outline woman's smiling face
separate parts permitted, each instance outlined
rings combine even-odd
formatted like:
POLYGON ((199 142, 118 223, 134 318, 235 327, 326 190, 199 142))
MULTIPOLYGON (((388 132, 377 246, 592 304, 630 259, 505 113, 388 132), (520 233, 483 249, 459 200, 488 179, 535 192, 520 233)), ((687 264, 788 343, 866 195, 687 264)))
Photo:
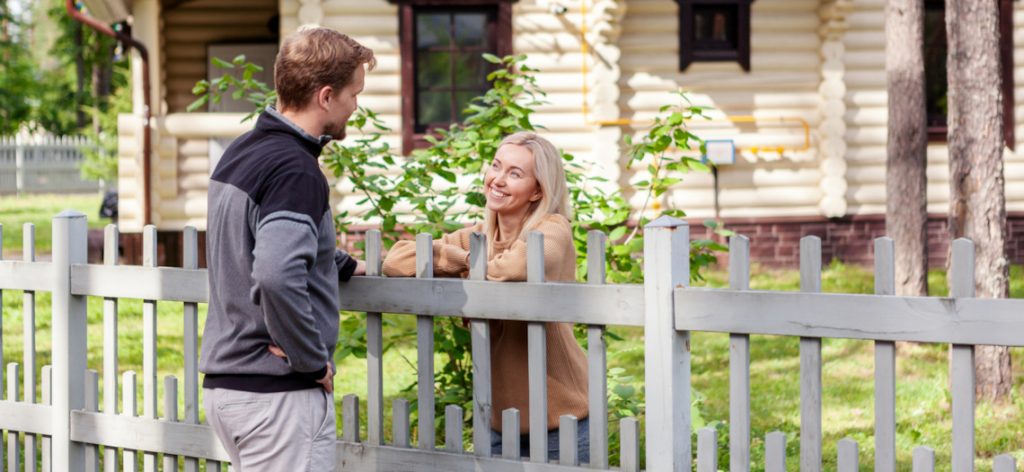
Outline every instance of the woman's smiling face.
POLYGON ((541 190, 535 175, 535 159, 531 151, 526 147, 510 144, 506 144, 498 149, 494 158, 484 177, 484 190, 488 209, 493 211, 500 216, 524 216, 527 209, 531 203, 540 200, 542 196, 541 190))

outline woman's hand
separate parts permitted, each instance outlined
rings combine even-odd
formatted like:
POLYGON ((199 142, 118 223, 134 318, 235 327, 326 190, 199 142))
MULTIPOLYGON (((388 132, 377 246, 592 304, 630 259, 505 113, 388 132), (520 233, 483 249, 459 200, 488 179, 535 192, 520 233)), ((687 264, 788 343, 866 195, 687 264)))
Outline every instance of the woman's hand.
POLYGON ((366 275, 366 264, 364 260, 356 259, 357 265, 353 273, 353 276, 362 276, 366 275))

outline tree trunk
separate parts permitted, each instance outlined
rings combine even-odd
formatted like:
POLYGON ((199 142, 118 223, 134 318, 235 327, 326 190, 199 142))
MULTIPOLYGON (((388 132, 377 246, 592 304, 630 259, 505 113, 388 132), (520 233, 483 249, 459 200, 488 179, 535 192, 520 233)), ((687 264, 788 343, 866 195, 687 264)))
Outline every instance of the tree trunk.
MULTIPOLYGON (((950 164, 950 198, 949 227, 952 238, 966 237, 974 241, 976 250, 976 295, 983 298, 1006 298, 1008 294, 1008 261, 1005 254, 1006 218, 1002 153, 1004 149, 1001 62, 999 44, 999 1, 946 1, 946 23, 948 42, 948 141, 950 164)), ((1012 386, 1010 353, 1006 347, 978 346, 976 356, 977 395, 982 399, 1006 399, 1012 386)))
POLYGON ((887 197, 886 232, 895 242, 896 295, 927 296, 927 257, 926 174, 927 120, 926 115, 923 48, 924 0, 889 0, 886 13, 886 63, 888 98, 888 127, 886 193, 887 197))

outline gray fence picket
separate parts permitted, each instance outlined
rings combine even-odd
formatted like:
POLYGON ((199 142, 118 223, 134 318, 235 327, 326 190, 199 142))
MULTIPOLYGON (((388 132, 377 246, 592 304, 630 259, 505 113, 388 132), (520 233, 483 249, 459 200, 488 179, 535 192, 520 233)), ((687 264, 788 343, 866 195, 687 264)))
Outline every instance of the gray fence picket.
MULTIPOLYGON (((730 425, 729 429, 730 451, 730 472, 749 472, 750 468, 750 337, 745 334, 730 334, 730 357, 729 361, 730 371, 730 425)), ((748 290, 750 277, 749 246, 749 239, 742 235, 733 235, 729 242, 729 272, 730 290, 748 290)))
MULTIPOLYGON (((974 472, 974 463, 975 391, 975 350, 973 345, 953 345, 951 357, 952 437, 951 458, 952 472, 974 472)), ((971 298, 975 296, 975 274, 974 245, 970 240, 960 238, 953 242, 950 272, 951 286, 951 296, 957 298, 971 298)))
MULTIPOLYGON (((470 320, 471 349, 473 376, 473 444, 474 454, 481 457, 488 457, 492 456, 490 423, 492 414, 492 398, 490 344, 489 322, 484 320, 470 320)), ((470 238, 470 280, 486 281, 488 252, 485 234, 474 232, 470 238)))
MULTIPOLYGON (((816 472, 821 470, 822 458, 822 439, 821 406, 822 399, 821 354, 822 344, 820 338, 805 338, 800 338, 800 376, 801 396, 800 471, 816 472)), ((815 236, 806 236, 800 240, 800 283, 802 292, 821 292, 821 240, 815 236)))
POLYGON ((570 466, 579 466, 578 447, 578 419, 572 415, 562 415, 559 419, 559 444, 559 464, 570 466))
MULTIPOLYGON (((1 399, 4 391, 4 374, 2 366, 4 365, 3 344, 3 317, 0 315, 0 397, 1 399)), ((0 223, 0 261, 3 261, 3 225, 0 223)), ((2 466, 2 460, 4 453, 2 440, 0 441, 0 466, 2 466)), ((3 291, 0 287, 0 310, 2 310, 3 302, 3 291)))
MULTIPOLYGON (((172 375, 169 375, 164 377, 164 421, 171 422, 178 422, 178 413, 177 378, 172 375)), ((178 470, 178 460, 177 456, 169 454, 163 454, 163 472, 172 472, 178 470)))
POLYGON ((928 447, 920 446, 914 449, 912 460, 912 472, 934 472, 935 466, 935 455, 933 450, 928 447))
POLYGON ((640 456, 639 423, 637 419, 632 417, 620 419, 620 472, 640 472, 640 456))
MULTIPOLYGON (((185 302, 183 306, 184 324, 183 329, 184 359, 183 386, 184 412, 183 419, 184 423, 199 424, 199 382, 198 359, 199 344, 198 339, 198 303, 185 302)), ((198 261, 198 236, 196 228, 187 225, 183 232, 183 268, 194 270, 199 268, 198 261)), ((186 456, 183 460, 184 472, 199 472, 200 459, 186 456)), ((169 393, 165 390, 165 398, 169 393)), ((165 411, 169 411, 165 406, 165 411)))
MULTIPOLYGON (((604 337, 606 327, 601 325, 587 325, 588 386, 590 455, 589 467, 596 469, 607 469, 608 465, 607 380, 607 348, 604 337)), ((587 283, 591 285, 604 285, 606 277, 606 234, 592 229, 588 232, 587 249, 587 283)))
POLYGON ((698 430, 697 441, 697 472, 718 472, 717 432, 714 428, 706 427, 698 430))
POLYGON ((774 431, 766 434, 765 443, 765 472, 786 472, 786 447, 787 439, 785 433, 774 431))
MULTIPOLYGON (((143 300, 143 381, 143 417, 150 419, 156 419, 158 406, 157 362, 157 300, 143 300)), ((147 225, 143 230, 143 267, 157 267, 157 231, 155 225, 147 225)), ((157 454, 143 451, 143 466, 144 472, 156 472, 157 466, 157 454)))
MULTIPOLYGON (((85 375, 85 410, 93 412, 99 411, 99 375, 95 370, 89 369, 85 375)), ((99 445, 89 444, 85 446, 85 468, 87 472, 98 472, 100 464, 100 450, 99 445)))
POLYGON ((82 295, 73 295, 71 291, 71 268, 73 264, 84 264, 87 260, 87 221, 84 214, 67 209, 53 218, 52 225, 53 235, 52 239, 53 247, 51 267, 53 271, 51 340, 54 384, 58 386, 53 392, 53 401, 52 462, 53 469, 63 472, 79 472, 83 470, 84 460, 84 445, 70 439, 70 423, 71 411, 84 408, 84 379, 87 355, 86 343, 87 323, 87 312, 86 297, 82 295))
MULTIPOLYGON (((367 443, 374 445, 384 445, 383 422, 384 417, 383 398, 383 323, 382 314, 378 312, 367 312, 367 343, 367 380, 368 384, 367 395, 367 443)), ((382 246, 381 235, 378 230, 371 230, 366 233, 365 251, 366 276, 381 276, 381 252, 382 246)))
POLYGON ((409 402, 405 399, 399 398, 392 401, 392 441, 393 446, 403 448, 408 448, 410 444, 409 437, 410 437, 409 402))
MULTIPOLYGON (((118 312, 118 298, 103 298, 103 354, 104 398, 104 413, 113 415, 118 413, 118 312)), ((103 257, 105 265, 114 266, 119 265, 119 232, 116 224, 108 224, 104 230, 104 252, 103 257)), ((108 447, 104 448, 104 468, 106 472, 117 472, 119 460, 117 448, 108 447)))
MULTIPOLYGON (((48 365, 44 365, 41 370, 41 402, 45 405, 51 405, 52 401, 52 368, 48 365)), ((51 437, 47 435, 43 435, 41 439, 40 466, 42 472, 52 472, 51 447, 51 437)))
MULTIPOLYGON (((547 416, 548 411, 547 398, 547 375, 546 324, 536 322, 529 322, 527 327, 528 345, 529 424, 529 438, 530 458, 532 462, 548 463, 547 437, 547 416)), ((541 283, 545 282, 544 259, 544 234, 534 230, 528 236, 527 281, 531 283, 541 283)))
POLYGON ((358 396, 351 394, 343 396, 343 440, 350 442, 360 442, 359 403, 358 396))
POLYGON ((506 459, 520 459, 520 453, 521 447, 520 438, 520 414, 518 409, 512 408, 502 411, 502 457, 506 459))
MULTIPOLYGON (((123 373, 122 383, 122 415, 133 417, 138 417, 137 394, 137 377, 135 371, 127 371, 123 373)), ((134 472, 138 470, 138 456, 136 451, 128 449, 123 449, 123 470, 126 472, 134 472)))
POLYGON ((646 454, 648 469, 653 472, 690 470, 692 466, 690 396, 690 335, 688 331, 676 331, 674 319, 674 294, 677 287, 688 287, 690 275, 689 260, 689 227, 685 221, 664 216, 645 226, 644 263, 645 282, 644 287, 645 310, 644 343, 645 360, 646 454))
POLYGON ((837 457, 838 472, 858 472, 859 468, 859 454, 857 442, 849 438, 845 438, 839 441, 837 457))
POLYGON ((462 426, 464 417, 462 408, 457 405, 446 405, 445 410, 445 449, 447 452, 460 453, 464 452, 462 440, 462 426))
MULTIPOLYGON (((0 398, 2 398, 4 390, 4 369, 2 368, 3 364, 3 337, 2 333, 3 331, 2 316, 0 316, 0 398)), ((3 460, 5 447, 1 437, 0 439, 0 472, 3 470, 3 460)), ((0 226, 0 260, 2 260, 2 226, 0 226)), ((2 295, 2 291, 0 291, 0 314, 2 314, 2 308, 3 304, 2 295)), ((0 427, 0 434, 1 436, 3 431, 0 427)))
MULTIPOLYGON (((7 429, 7 462, 8 470, 12 472, 16 472, 20 469, 19 452, 19 432, 7 429)), ((19 363, 12 362, 7 364, 8 385, 7 402, 19 402, 18 384, 19 374, 19 363)))
MULTIPOLYGON (((36 298, 34 291, 26 290, 23 295, 23 323, 24 329, 23 338, 24 390, 23 401, 30 403, 36 403, 36 328, 35 324, 36 298)), ((28 262, 35 262, 35 224, 26 222, 23 226, 23 261, 28 262)), ((36 471, 36 449, 37 438, 35 434, 26 433, 24 437, 24 466, 26 471, 36 471)))
MULTIPOLYGON (((418 447, 423 450, 434 450, 436 443, 434 425, 435 420, 434 403, 434 335, 433 318, 429 316, 417 316, 417 390, 418 412, 419 417, 417 425, 418 439, 418 447)), ((416 278, 432 278, 434 264, 432 238, 430 234, 417 234, 416 241, 416 278)))
MULTIPOLYGON (((876 341, 874 345, 875 357, 875 471, 880 472, 895 472, 896 468, 896 424, 895 401, 896 351, 895 342, 887 341, 876 341)), ((878 295, 895 295, 895 254, 894 241, 886 236, 874 240, 874 293, 878 295)))
POLYGON ((995 457, 993 460, 993 472, 1016 472, 1016 460, 1014 456, 1010 454, 1004 454, 995 457))

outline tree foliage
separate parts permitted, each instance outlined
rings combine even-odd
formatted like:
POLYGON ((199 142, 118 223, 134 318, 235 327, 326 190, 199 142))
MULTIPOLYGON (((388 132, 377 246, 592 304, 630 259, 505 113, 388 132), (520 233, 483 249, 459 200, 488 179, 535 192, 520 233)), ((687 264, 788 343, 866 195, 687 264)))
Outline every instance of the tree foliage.
MULTIPOLYGON (((360 195, 357 213, 342 212, 335 217, 339 231, 344 232, 355 219, 379 221, 386 248, 409 233, 430 233, 436 238, 482 217, 485 199, 481 190, 484 166, 492 160, 502 138, 520 130, 544 131, 531 120, 536 108, 544 103, 545 93, 538 87, 534 69, 525 64, 525 55, 500 57, 484 55, 495 69, 487 76, 492 88, 469 103, 464 121, 425 137, 430 146, 403 156, 391 147, 384 136, 392 132, 375 112, 361 107, 348 122, 355 131, 344 143, 334 142, 324 150, 323 161, 336 177, 360 195)), ((585 276, 587 232, 594 229, 608 234, 606 272, 611 283, 642 283, 643 226, 657 216, 685 217, 681 209, 654 210, 654 203, 689 172, 709 172, 709 168, 699 158, 705 148, 702 140, 688 129, 689 121, 704 117, 705 109, 690 103, 684 94, 679 94, 675 103, 663 107, 648 132, 637 139, 627 139, 628 166, 636 168, 643 177, 628 190, 645 201, 640 208, 634 208, 596 168, 582 163, 563 151, 575 218, 572 223, 579 279, 585 276)), ((435 323, 435 351, 444 357, 435 374, 437 428, 441 427, 445 404, 458 404, 471 413, 472 387, 469 332, 461 320, 441 317, 435 323)), ((230 62, 218 61, 230 73, 211 81, 200 81, 193 90, 200 97, 190 106, 191 110, 231 92, 236 100, 245 97, 259 107, 273 103, 274 95, 268 86, 252 79, 254 66, 241 55, 230 62), (244 71, 241 79, 230 72, 244 71)), ((627 373, 611 372, 610 410, 613 420, 625 415, 638 415, 642 410, 642 396, 627 373)), ((691 243, 691 278, 700 279, 702 270, 716 261, 714 253, 727 249, 714 240, 696 240, 691 243)), ((365 331, 361 327, 355 335, 343 335, 339 347, 341 354, 365 355, 365 331)), ((352 315, 342 326, 364 326, 361 315, 352 315)), ((705 223, 724 235, 728 233, 713 222, 705 223)), ((618 338, 610 330, 607 335, 614 341, 618 338)), ((413 383, 405 391, 416 390, 413 383)), ((404 336, 415 338, 414 331, 404 336)))

